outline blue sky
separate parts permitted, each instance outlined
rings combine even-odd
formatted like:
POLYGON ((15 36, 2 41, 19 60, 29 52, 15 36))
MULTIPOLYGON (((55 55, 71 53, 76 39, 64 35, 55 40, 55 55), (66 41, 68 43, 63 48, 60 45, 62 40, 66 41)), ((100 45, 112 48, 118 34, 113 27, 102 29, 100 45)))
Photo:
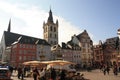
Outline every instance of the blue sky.
POLYGON ((54 22, 55 22, 57 18, 59 22, 59 43, 64 42, 65 42, 71 39, 71 36, 80 34, 84 29, 86 29, 94 43, 98 43, 100 39, 101 40, 104 41, 108 38, 116 37, 117 35, 117 29, 119 29, 120 27, 120 0, 0 0, 0 37, 1 39, 4 30, 7 30, 9 20, 11 17, 11 26, 12 24, 11 32, 23 34, 30 36, 41 38, 43 38, 42 27, 43 21, 47 21, 48 15, 49 9, 50 11, 50 5, 53 13, 54 22))

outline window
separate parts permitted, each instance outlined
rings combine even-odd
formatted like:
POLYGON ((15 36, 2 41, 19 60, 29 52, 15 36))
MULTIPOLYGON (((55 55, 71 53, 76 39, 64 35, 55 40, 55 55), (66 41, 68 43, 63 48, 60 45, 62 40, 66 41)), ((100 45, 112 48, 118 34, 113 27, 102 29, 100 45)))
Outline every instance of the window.
POLYGON ((26 60, 26 56, 24 56, 24 60, 26 60))
POLYGON ((51 43, 52 44, 53 44, 52 40, 51 43))
POLYGON ((23 43, 23 48, 25 48, 25 45, 23 43))
POLYGON ((22 44, 20 44, 20 48, 22 48, 22 44))
POLYGON ((87 52, 86 51, 86 49, 83 49, 83 53, 87 52))
POLYGON ((31 45, 33 50, 34 48, 35 50, 35 46, 33 45, 31 45))
POLYGON ((56 32, 56 27, 54 27, 54 32, 56 32))
POLYGON ((24 52, 25 55, 27 53, 25 49, 24 52))
POLYGON ((31 60, 31 56, 27 56, 27 60, 31 60))
POLYGON ((19 60, 22 60, 22 56, 19 56, 19 60))
POLYGON ((52 26, 50 26, 50 31, 52 31, 52 26))
POLYGON ((54 44, 56 44, 56 41, 54 41, 54 44))
POLYGON ((40 54, 40 52, 39 50, 37 54, 41 55, 40 54))
POLYGON ((55 33, 55 37, 56 39, 56 35, 55 33))
POLYGON ((83 43, 82 46, 85 47, 85 43, 83 43))
POLYGON ((22 54, 22 50, 21 51, 20 49, 19 54, 22 54))
POLYGON ((50 34, 50 38, 52 38, 52 34, 50 34))
POLYGON ((30 49, 32 49, 32 45, 29 45, 30 49))

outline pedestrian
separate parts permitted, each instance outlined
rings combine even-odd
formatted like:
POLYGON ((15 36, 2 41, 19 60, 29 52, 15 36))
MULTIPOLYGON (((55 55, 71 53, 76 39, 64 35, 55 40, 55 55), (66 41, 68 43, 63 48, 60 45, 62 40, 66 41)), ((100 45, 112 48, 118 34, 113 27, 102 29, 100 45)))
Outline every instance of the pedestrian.
POLYGON ((17 67, 14 67, 14 71, 16 72, 17 71, 17 67))
POLYGON ((114 75, 118 75, 118 69, 117 65, 114 65, 113 71, 114 75))
POLYGON ((20 65, 17 70, 18 72, 18 78, 19 80, 22 74, 22 69, 20 65))
POLYGON ((45 77, 46 71, 45 67, 44 69, 42 68, 40 72, 40 80, 46 80, 46 75, 45 77))
POLYGON ((53 67, 51 70, 51 78, 52 80, 56 80, 56 75, 57 77, 55 69, 53 67))
POLYGON ((108 75, 109 75, 110 67, 108 66, 107 65, 106 70, 108 75))
POLYGON ((119 70, 120 73, 120 67, 118 68, 119 70))
POLYGON ((108 66, 104 65, 103 70, 104 75, 106 75, 107 67, 108 66))
POLYGON ((9 69, 12 75, 13 72, 13 67, 11 66, 9 66, 9 69))
POLYGON ((39 75, 39 73, 37 68, 36 66, 33 70, 33 76, 34 80, 37 80, 37 78, 39 75))
POLYGON ((101 72, 103 67, 102 66, 102 65, 99 66, 100 72, 101 72))
POLYGON ((60 74, 60 80, 65 80, 66 76, 65 70, 62 70, 60 74))
POLYGON ((24 67, 22 65, 22 71, 21 76, 21 80, 24 80, 24 67))
POLYGON ((23 71, 23 76, 25 77, 26 76, 27 68, 28 67, 24 66, 23 71))

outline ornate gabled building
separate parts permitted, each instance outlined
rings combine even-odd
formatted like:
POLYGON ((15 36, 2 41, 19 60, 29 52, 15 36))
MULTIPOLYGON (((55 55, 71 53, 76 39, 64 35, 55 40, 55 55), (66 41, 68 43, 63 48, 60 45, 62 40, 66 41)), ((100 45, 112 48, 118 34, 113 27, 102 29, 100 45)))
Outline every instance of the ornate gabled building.
POLYGON ((75 63, 80 65, 81 67, 86 66, 91 66, 93 61, 93 45, 92 41, 89 36, 86 30, 84 30, 81 34, 77 35, 73 35, 70 41, 69 41, 65 44, 66 43, 62 43, 62 54, 63 52, 62 56, 63 54, 63 59, 66 60, 71 61, 75 63))
POLYGON ((54 23, 53 18, 52 12, 50 8, 49 15, 47 22, 48 23, 43 22, 43 35, 45 40, 50 44, 51 44, 51 46, 58 44, 58 20, 56 20, 56 23, 54 23))
POLYGON ((99 65, 107 64, 108 65, 114 65, 112 64, 117 63, 117 58, 118 50, 116 48, 116 43, 117 37, 115 37, 111 38, 106 39, 106 40, 103 44, 101 41, 98 45, 94 45, 94 62, 97 66, 98 65, 99 68, 99 65))
POLYGON ((88 34, 86 30, 85 29, 82 33, 76 36, 78 38, 80 47, 81 47, 81 52, 82 56, 81 57, 83 65, 86 66, 92 65, 93 59, 93 42, 88 34))
POLYGON ((103 44, 101 40, 100 39, 99 44, 95 45, 94 44, 93 52, 94 50, 93 60, 94 58, 93 66, 96 68, 98 68, 103 64, 104 60, 103 48, 103 44))
POLYGON ((104 50, 104 62, 106 62, 112 64, 118 60, 116 60, 117 58, 117 53, 118 53, 116 49, 115 48, 117 37, 112 37, 114 38, 110 38, 106 39, 106 43, 105 41, 106 45, 106 46, 104 50))

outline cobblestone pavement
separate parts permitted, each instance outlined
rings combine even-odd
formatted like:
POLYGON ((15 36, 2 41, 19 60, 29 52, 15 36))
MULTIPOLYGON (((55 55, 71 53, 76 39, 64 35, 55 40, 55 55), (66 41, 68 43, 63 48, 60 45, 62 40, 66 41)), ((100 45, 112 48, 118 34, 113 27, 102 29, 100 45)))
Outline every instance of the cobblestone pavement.
MULTIPOLYGON (((85 78, 92 80, 120 80, 120 74, 119 72, 117 76, 115 76, 112 71, 112 69, 109 74, 108 76, 108 74, 104 75, 103 72, 97 69, 98 70, 92 70, 91 72, 83 71, 79 73, 83 73, 85 78)), ((17 73, 13 73, 12 79, 15 80, 21 80, 16 77, 17 73)), ((33 80, 33 78, 24 78, 24 80, 33 80)))
POLYGON ((112 70, 110 70, 109 76, 108 74, 104 75, 103 72, 97 69, 98 70, 94 70, 90 72, 85 71, 80 73, 83 73, 85 78, 92 80, 120 80, 120 74, 119 72, 117 76, 113 74, 112 70))

